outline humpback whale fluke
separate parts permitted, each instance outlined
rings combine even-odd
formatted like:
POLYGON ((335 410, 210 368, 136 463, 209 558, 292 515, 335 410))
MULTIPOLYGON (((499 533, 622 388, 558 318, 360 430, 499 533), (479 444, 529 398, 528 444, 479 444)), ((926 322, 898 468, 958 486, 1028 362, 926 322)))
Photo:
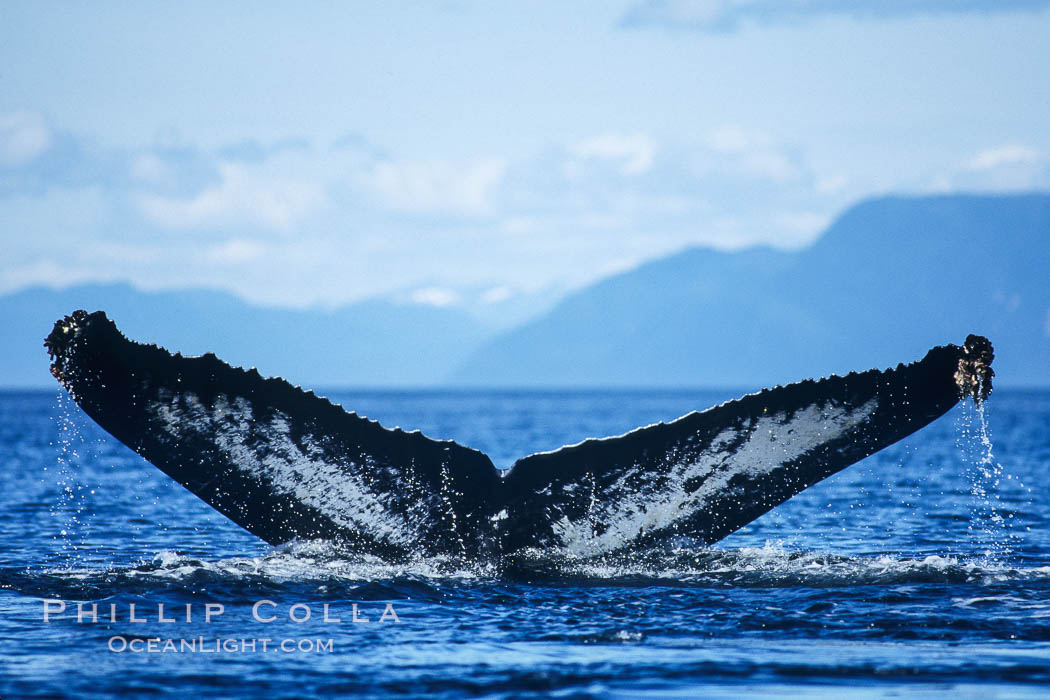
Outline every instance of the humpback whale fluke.
POLYGON ((285 381, 228 365, 212 354, 189 358, 126 339, 103 312, 77 311, 57 322, 45 342, 51 357, 51 371, 83 410, 107 431, 233 521, 273 545, 297 538, 335 539, 358 551, 393 559, 440 554, 478 558, 496 557, 532 548, 575 556, 593 556, 678 534, 713 544, 806 488, 929 424, 966 396, 982 402, 991 390, 993 350, 989 340, 971 334, 962 346, 935 346, 921 360, 882 371, 872 370, 766 389, 669 422, 525 457, 501 474, 484 453, 461 445, 379 425, 285 381))

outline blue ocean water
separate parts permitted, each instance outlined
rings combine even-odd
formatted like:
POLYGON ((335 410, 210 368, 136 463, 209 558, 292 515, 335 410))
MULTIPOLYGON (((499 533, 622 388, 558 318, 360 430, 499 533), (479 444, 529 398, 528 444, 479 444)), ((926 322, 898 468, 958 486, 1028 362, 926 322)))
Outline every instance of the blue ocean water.
MULTIPOLYGON (((1050 500, 1044 494, 1050 456, 1050 392, 997 391, 981 411, 968 402, 913 436, 804 492, 708 550, 665 546, 600 561, 557 562, 511 573, 433 560, 397 565, 347 556, 326 542, 298 542, 273 549, 234 525, 100 430, 60 393, 0 393, 0 697, 110 697, 118 693, 165 697, 306 697, 408 695, 516 697, 767 696, 1045 697, 1050 691, 1050 500)), ((525 454, 665 420, 731 397, 719 392, 367 392, 332 393, 330 398, 371 418, 478 447, 503 468, 525 454)))

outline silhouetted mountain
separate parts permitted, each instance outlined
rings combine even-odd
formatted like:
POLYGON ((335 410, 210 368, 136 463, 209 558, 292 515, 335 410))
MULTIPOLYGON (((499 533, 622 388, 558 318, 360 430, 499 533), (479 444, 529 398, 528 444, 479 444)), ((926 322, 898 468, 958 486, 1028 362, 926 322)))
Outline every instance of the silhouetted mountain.
POLYGON ((690 385, 750 387, 919 359, 931 345, 962 342, 970 331, 987 335, 996 346, 996 368, 1001 385, 1050 385, 1050 194, 1001 196, 890 197, 863 202, 845 212, 811 248, 791 253, 760 248, 730 253, 695 248, 605 280, 569 296, 545 316, 486 342, 451 378, 457 384, 542 386, 587 385, 690 385))
POLYGON ((54 321, 78 308, 105 310, 130 339, 159 344, 187 355, 211 351, 234 365, 255 366, 265 375, 278 375, 310 387, 343 386, 430 386, 443 377, 487 336, 485 328, 465 313, 427 306, 369 301, 330 311, 273 309, 254 306, 226 293, 206 290, 147 293, 122 284, 78 286, 59 291, 41 288, 29 289, 0 298, 0 386, 55 386, 48 371, 47 354, 42 344, 54 321))
POLYGON ((85 285, 58 291, 37 287, 0 298, 0 386, 52 386, 42 341, 56 319, 76 308, 104 309, 130 338, 156 343, 188 355, 211 351, 228 361, 310 386, 427 386, 446 380, 462 385, 519 386, 676 386, 751 387, 917 359, 932 345, 962 341, 970 331, 988 335, 996 346, 998 384, 1050 386, 1050 194, 1003 196, 892 197, 863 202, 845 212, 812 247, 795 253, 759 248, 730 253, 697 248, 641 266, 570 295, 540 318, 492 338, 478 320, 458 310, 374 300, 331 311, 271 309, 250 305, 227 293, 201 290, 145 294, 126 285, 85 285))

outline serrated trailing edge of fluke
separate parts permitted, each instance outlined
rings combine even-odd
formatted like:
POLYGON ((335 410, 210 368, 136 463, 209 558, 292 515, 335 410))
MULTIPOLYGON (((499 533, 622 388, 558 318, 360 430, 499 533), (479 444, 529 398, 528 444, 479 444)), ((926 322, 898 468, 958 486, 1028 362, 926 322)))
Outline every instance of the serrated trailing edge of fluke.
POLYGON ((228 364, 214 355, 184 356, 156 345, 130 341, 104 313, 78 310, 56 322, 44 344, 51 356, 51 372, 91 419, 231 520, 274 545, 296 538, 324 538, 354 543, 361 551, 393 561, 416 555, 499 556, 535 550, 578 556, 599 555, 658 537, 685 535, 710 545, 815 483, 922 428, 970 395, 978 403, 991 392, 993 349, 988 339, 971 334, 962 346, 951 344, 931 348, 922 359, 892 368, 828 376, 765 389, 679 418, 521 458, 508 470, 497 470, 485 454, 450 440, 432 440, 418 431, 389 429, 282 379, 228 364))
MULTIPOLYGON (((986 337, 970 333, 961 347, 951 344, 934 348, 930 352, 944 349, 958 351, 959 357, 954 377, 961 399, 969 396, 979 403, 987 399, 992 390, 992 379, 995 373, 991 366, 994 356, 993 346, 986 337)), ((128 342, 172 353, 157 345, 132 341, 122 334, 113 321, 101 310, 90 313, 81 309, 55 322, 53 329, 43 342, 51 357, 50 372, 68 391, 73 389, 67 377, 67 356, 81 332, 90 324, 101 323, 109 326, 111 332, 128 342)), ((228 364, 210 352, 205 355, 233 370, 251 373, 265 382, 286 385, 290 388, 302 391, 326 402, 334 408, 343 409, 341 405, 300 386, 292 384, 283 378, 262 376, 255 367, 247 369, 228 364)), ((845 379, 880 372, 873 368, 860 371, 851 371, 844 375, 832 373, 819 378, 800 379, 801 384, 816 383, 825 380, 845 379)), ((706 409, 710 410, 738 400, 754 397, 758 398, 785 386, 777 384, 706 409)), ((621 435, 605 437, 590 437, 576 444, 620 438, 651 426, 640 426, 621 435)), ((910 363, 898 363, 897 370, 922 361, 917 360, 910 363)), ((421 431, 405 431, 386 428, 395 432, 418 433, 421 431)), ((655 425, 664 425, 663 420, 655 425)))
POLYGON ((77 394, 72 380, 74 368, 69 365, 71 352, 77 347, 77 343, 87 343, 87 333, 107 332, 132 346, 161 352, 172 358, 184 358, 211 361, 226 371, 248 375, 279 391, 288 392, 299 392, 326 405, 329 410, 361 418, 390 433, 418 435, 442 444, 454 445, 476 451, 453 441, 426 437, 420 430, 405 430, 399 427, 389 428, 380 424, 377 420, 369 419, 314 391, 292 383, 282 377, 264 375, 255 367, 246 368, 228 363, 211 352, 196 356, 185 356, 154 343, 145 343, 129 339, 102 310, 91 312, 79 309, 57 321, 43 343, 51 358, 50 372, 69 393, 77 400, 77 394))

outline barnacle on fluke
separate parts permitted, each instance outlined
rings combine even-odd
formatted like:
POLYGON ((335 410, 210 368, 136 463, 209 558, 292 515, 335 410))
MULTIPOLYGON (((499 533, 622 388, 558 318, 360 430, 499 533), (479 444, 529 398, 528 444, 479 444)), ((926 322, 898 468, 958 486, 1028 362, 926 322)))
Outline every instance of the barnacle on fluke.
POLYGON ((987 338, 971 334, 967 338, 963 346, 954 379, 963 395, 969 395, 979 402, 988 398, 992 389, 992 378, 994 374, 991 364, 994 358, 993 347, 987 338))
POLYGON ((191 358, 128 340, 102 312, 77 311, 57 322, 44 342, 51 356, 51 371, 88 415, 117 438, 226 516, 272 544, 299 538, 335 539, 358 551, 394 560, 438 553, 480 559, 497 559, 530 549, 576 557, 596 556, 676 535, 712 544, 815 483, 927 425, 968 395, 982 402, 991 390, 993 348, 986 338, 970 335, 963 346, 935 346, 921 360, 891 369, 854 372, 767 389, 677 419, 523 458, 501 473, 483 453, 450 441, 433 440, 416 431, 390 430, 283 380, 228 365, 211 354, 191 358))

